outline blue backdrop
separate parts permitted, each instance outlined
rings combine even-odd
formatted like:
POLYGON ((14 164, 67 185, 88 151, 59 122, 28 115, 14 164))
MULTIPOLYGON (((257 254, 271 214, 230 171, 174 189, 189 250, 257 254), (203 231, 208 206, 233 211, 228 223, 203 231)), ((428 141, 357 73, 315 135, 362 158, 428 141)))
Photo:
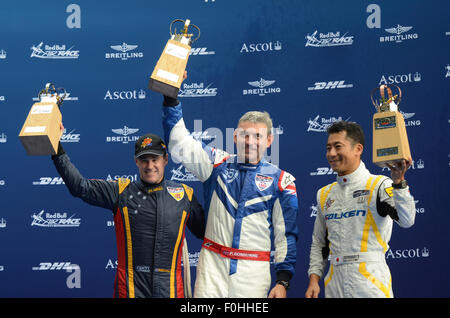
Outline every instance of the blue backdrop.
MULTIPOLYGON (((71 94, 63 104, 64 147, 85 178, 115 179, 121 176, 137 178, 138 172, 133 159, 134 140, 147 131, 163 135, 161 120, 162 96, 147 89, 148 79, 167 41, 170 20, 188 18, 202 29, 201 38, 194 44, 188 64, 188 75, 181 92, 186 124, 193 131, 195 120, 201 120, 202 130, 195 135, 205 142, 222 142, 224 147, 233 147, 226 139, 227 128, 234 128, 240 116, 248 110, 266 110, 272 115, 278 139, 270 156, 281 168, 295 175, 300 208, 297 273, 293 279, 289 297, 303 297, 308 282, 307 273, 311 237, 315 216, 315 194, 318 188, 336 180, 325 159, 326 127, 338 119, 349 119, 362 124, 368 141, 362 158, 373 174, 390 174, 371 163, 371 120, 375 110, 370 101, 370 90, 382 84, 398 84, 404 93, 400 109, 404 114, 414 163, 406 175, 417 204, 416 224, 410 230, 395 226, 386 259, 392 271, 394 296, 399 297, 449 297, 449 276, 448 233, 450 214, 446 207, 450 164, 449 138, 450 36, 450 2, 445 0, 421 1, 246 0, 86 1, 3 1, 0 13, 0 240, 0 297, 111 297, 117 257, 112 212, 88 205, 71 196, 59 177, 49 157, 28 157, 17 136, 31 106, 47 81, 63 87, 71 94), (70 267, 78 264, 80 277, 70 267)), ((194 189, 202 201, 202 185, 179 165, 171 162, 166 171, 166 178, 184 181, 194 189)), ((193 277, 201 242, 188 233, 193 277)))

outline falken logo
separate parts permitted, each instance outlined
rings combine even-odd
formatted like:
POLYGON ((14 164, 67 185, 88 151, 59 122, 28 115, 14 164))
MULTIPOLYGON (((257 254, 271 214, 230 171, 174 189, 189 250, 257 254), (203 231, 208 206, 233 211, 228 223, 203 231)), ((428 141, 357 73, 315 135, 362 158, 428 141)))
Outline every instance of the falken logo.
POLYGON ((106 142, 120 142, 124 144, 128 144, 128 142, 134 142, 138 140, 140 136, 129 136, 138 132, 140 130, 137 128, 130 128, 126 126, 122 127, 124 128, 111 129, 111 131, 118 135, 122 135, 118 137, 116 136, 107 136, 106 138, 106 142))
POLYGON ((308 91, 317 90, 325 90, 341 88, 352 88, 353 86, 353 84, 345 84, 345 80, 341 80, 339 81, 317 82, 314 83, 314 86, 310 87, 308 87, 308 91))
POLYGON ((66 45, 43 45, 43 42, 40 42, 40 44, 36 46, 32 45, 31 49, 32 51, 31 58, 35 57, 43 59, 78 59, 80 50, 72 50, 73 46, 67 49, 66 50, 66 45))
POLYGON ((81 223, 81 218, 73 218, 75 214, 67 218, 67 213, 46 213, 44 216, 44 210, 43 210, 37 214, 32 215, 33 220, 30 226, 49 227, 79 227, 81 223))
POLYGON ((307 34, 306 38, 307 40, 305 47, 311 46, 312 47, 327 47, 334 46, 353 45, 353 36, 347 36, 347 32, 341 36, 341 32, 338 32, 318 33, 317 29, 313 34, 307 34))
POLYGON ((280 87, 275 87, 265 88, 272 85, 277 81, 273 80, 266 80, 262 78, 259 79, 261 80, 255 81, 251 81, 247 83, 251 86, 256 88, 252 89, 244 89, 243 91, 243 95, 255 95, 264 96, 267 94, 271 94, 278 93, 282 92, 280 87))
POLYGON ((330 213, 325 215, 325 220, 336 220, 349 218, 357 216, 365 216, 366 214, 366 210, 353 210, 351 211, 339 213, 330 213))
POLYGON ((411 30, 414 27, 410 26, 405 27, 398 24, 397 27, 394 27, 385 29, 386 32, 394 35, 380 37, 380 42, 393 42, 400 43, 405 40, 415 39, 419 38, 417 33, 404 34, 411 30))
POLYGON ((129 59, 138 58, 143 58, 143 53, 141 52, 133 52, 127 53, 130 51, 134 50, 139 46, 137 45, 129 45, 123 41, 122 45, 111 45, 110 48, 120 53, 112 52, 114 53, 105 53, 105 58, 108 59, 120 59, 124 61, 129 59))

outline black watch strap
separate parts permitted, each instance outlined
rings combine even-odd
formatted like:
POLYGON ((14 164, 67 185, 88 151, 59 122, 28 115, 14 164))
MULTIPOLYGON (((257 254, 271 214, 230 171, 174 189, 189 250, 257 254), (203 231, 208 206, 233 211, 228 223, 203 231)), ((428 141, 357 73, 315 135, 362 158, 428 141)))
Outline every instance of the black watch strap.
POLYGON ((394 182, 392 185, 393 188, 396 189, 403 189, 407 187, 408 185, 407 181, 405 180, 400 181, 402 182, 395 184, 394 182))
POLYGON ((286 290, 288 290, 290 285, 289 281, 285 280, 279 280, 275 283, 282 285, 284 287, 285 287, 286 290))

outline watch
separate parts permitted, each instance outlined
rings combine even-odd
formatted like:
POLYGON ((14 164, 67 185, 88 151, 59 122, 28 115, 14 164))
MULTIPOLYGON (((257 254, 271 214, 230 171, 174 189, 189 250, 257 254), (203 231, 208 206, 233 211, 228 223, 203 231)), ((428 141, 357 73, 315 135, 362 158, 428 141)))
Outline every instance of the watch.
POLYGON ((280 280, 275 283, 282 285, 287 291, 290 285, 289 281, 284 280, 280 280))
POLYGON ((408 185, 407 181, 405 180, 403 180, 396 184, 394 183, 393 182, 392 187, 395 189, 403 189, 407 187, 408 185))

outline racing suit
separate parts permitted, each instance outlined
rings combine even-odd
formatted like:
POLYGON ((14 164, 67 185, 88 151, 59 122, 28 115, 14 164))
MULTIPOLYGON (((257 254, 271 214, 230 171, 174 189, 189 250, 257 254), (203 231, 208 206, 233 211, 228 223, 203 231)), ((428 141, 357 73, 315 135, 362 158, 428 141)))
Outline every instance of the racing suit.
POLYGON ((235 155, 231 155, 222 150, 216 149, 194 139, 186 129, 182 115, 181 103, 176 106, 163 108, 163 125, 169 150, 173 159, 180 162, 203 183, 205 199, 204 205, 207 222, 204 241, 199 255, 194 293, 194 297, 267 297, 271 282, 270 266, 271 238, 273 238, 275 250, 274 260, 277 280, 289 280, 294 275, 296 258, 297 227, 296 222, 298 206, 294 177, 263 159, 256 165, 238 163, 235 155))
POLYGON ((385 255, 392 232, 393 220, 402 227, 408 228, 414 224, 416 210, 414 200, 409 191, 408 187, 404 189, 392 189, 392 179, 381 175, 371 175, 362 161, 357 170, 350 174, 337 177, 337 181, 322 188, 317 193, 317 212, 312 239, 308 275, 314 274, 323 277, 327 256, 323 249, 328 249, 330 264, 328 273, 324 279, 325 291, 325 297, 393 297, 391 275, 385 259, 385 255))
POLYGON ((114 287, 114 297, 134 298, 149 297, 185 297, 185 290, 190 290, 189 264, 185 239, 185 225, 199 238, 203 238, 205 225, 203 210, 193 193, 193 189, 183 184, 179 184, 165 179, 159 184, 147 184, 140 180, 131 182, 131 180, 122 178, 117 181, 109 181, 84 178, 70 160, 67 154, 59 150, 58 155, 52 156, 55 167, 63 179, 71 194, 92 205, 99 206, 113 211, 116 235, 118 263, 114 287), (181 260, 183 256, 185 282, 183 282, 181 260))

